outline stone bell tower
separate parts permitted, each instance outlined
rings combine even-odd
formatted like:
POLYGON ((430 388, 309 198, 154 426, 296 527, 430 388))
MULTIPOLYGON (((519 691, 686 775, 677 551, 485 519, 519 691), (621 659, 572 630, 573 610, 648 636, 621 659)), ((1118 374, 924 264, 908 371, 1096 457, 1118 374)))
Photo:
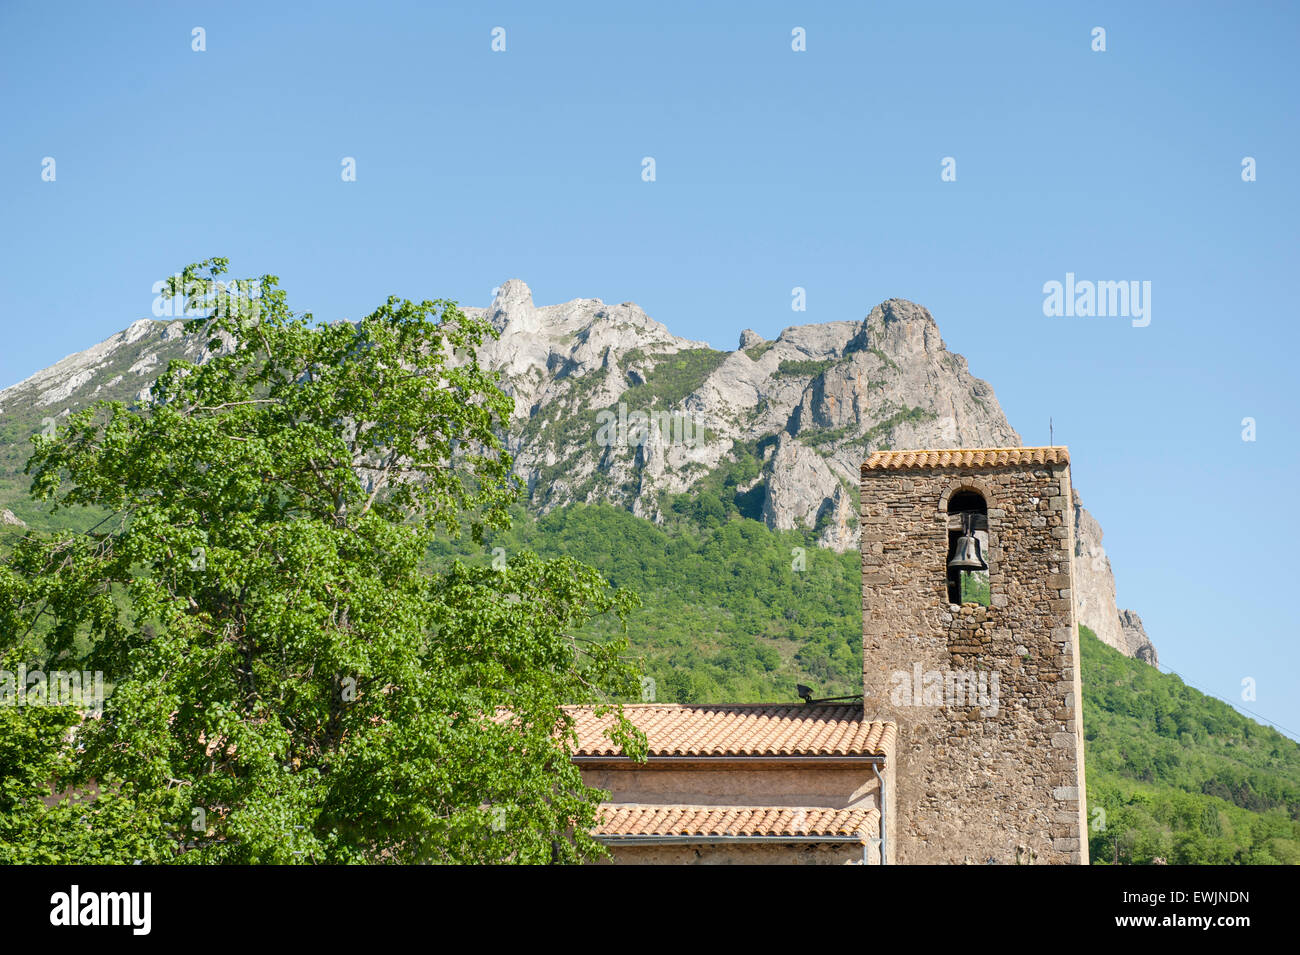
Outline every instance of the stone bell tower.
POLYGON ((1065 447, 874 452, 861 469, 865 716, 898 723, 897 790, 893 800, 896 863, 1087 863, 1079 652, 1072 581, 1073 540, 1069 456, 1065 447))

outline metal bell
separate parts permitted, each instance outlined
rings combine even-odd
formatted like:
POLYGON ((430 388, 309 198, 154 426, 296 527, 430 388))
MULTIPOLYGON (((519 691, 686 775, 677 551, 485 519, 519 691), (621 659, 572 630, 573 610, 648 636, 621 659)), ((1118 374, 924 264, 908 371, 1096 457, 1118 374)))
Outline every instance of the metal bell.
POLYGON ((984 570, 988 567, 980 557, 977 539, 968 533, 959 538, 952 558, 948 564, 949 569, 961 571, 973 571, 984 570))

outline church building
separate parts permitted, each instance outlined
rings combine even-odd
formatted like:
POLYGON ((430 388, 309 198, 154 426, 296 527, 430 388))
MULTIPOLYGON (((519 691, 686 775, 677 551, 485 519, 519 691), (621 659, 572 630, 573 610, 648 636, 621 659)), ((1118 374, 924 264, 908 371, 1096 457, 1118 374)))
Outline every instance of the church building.
POLYGON ((596 717, 590 708, 572 708, 580 744, 574 756, 587 784, 610 792, 593 835, 609 848, 614 864, 1087 864, 1079 648, 1072 574, 1073 551, 1069 454, 1064 447, 875 451, 861 467, 861 546, 863 601, 863 701, 857 703, 641 704, 623 708, 650 742, 647 761, 631 762, 605 734, 612 717, 596 717))

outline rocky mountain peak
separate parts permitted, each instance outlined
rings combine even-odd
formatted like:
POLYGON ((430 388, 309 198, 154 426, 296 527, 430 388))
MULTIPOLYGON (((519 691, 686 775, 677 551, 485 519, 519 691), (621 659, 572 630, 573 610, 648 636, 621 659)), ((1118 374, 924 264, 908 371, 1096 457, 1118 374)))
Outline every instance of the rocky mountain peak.
POLYGON ((537 310, 534 305, 531 290, 523 280, 511 278, 498 287, 493 301, 488 310, 488 316, 498 331, 514 333, 535 333, 541 325, 537 320, 537 310))
POLYGON ((847 347, 851 350, 866 350, 875 349, 896 358, 946 351, 938 326, 928 309, 905 299, 892 298, 874 307, 863 322, 861 329, 847 347))

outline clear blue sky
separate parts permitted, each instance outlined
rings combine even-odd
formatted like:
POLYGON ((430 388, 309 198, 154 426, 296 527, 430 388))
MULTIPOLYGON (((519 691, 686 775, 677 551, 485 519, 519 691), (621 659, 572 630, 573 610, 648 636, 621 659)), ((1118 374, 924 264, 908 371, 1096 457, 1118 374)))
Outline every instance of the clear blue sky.
POLYGON ((1176 3, 873 4, 466 4, 467 12, 381 3, 5 4, 0 10, 0 387, 149 315, 154 281, 206 255, 229 255, 236 274, 278 273, 296 304, 328 319, 360 317, 392 293, 484 305, 504 278, 523 277, 541 305, 583 296, 638 303, 675 332, 731 349, 745 326, 772 337, 788 324, 861 318, 878 301, 899 295, 930 307, 949 345, 989 382, 1026 443, 1047 443, 1049 415, 1073 455, 1075 484, 1104 527, 1123 605, 1140 611, 1166 665, 1202 688, 1300 730, 1296 498, 1298 389, 1295 290, 1300 202, 1296 5, 1176 3), (1151 321, 1044 317, 1042 285, 1070 271, 1081 279, 1151 281, 1151 321), (790 311, 792 287, 807 288, 807 312, 790 311), (954 156, 958 180, 940 182, 940 161, 954 156), (356 158, 357 182, 340 181, 344 156, 356 158), (655 157, 657 182, 641 181, 642 157, 655 157), (807 52, 791 51, 792 28, 806 28, 807 52), (1241 181, 1244 156, 1256 158, 1258 181, 1241 181), (491 52, 492 28, 506 28, 506 52, 491 52), (1257 419, 1257 441, 1240 440, 1245 416, 1257 419), (193 27, 206 29, 206 52, 191 51, 193 27), (1090 49, 1095 26, 1107 29, 1105 53, 1090 49), (1242 679, 1257 681, 1257 700, 1240 701, 1242 679), (56 160, 56 181, 40 179, 45 156, 56 160))

